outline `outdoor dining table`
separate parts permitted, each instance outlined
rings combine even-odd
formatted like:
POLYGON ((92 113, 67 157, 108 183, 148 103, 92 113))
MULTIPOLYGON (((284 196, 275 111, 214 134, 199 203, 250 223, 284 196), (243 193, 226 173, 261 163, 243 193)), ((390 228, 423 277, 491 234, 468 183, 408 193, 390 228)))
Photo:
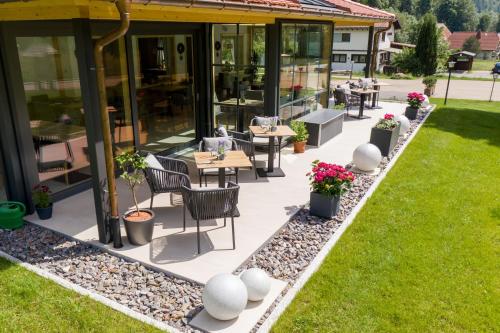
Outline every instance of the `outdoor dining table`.
POLYGON ((277 137, 292 136, 297 134, 289 127, 285 125, 277 126, 275 131, 271 131, 270 128, 266 127, 264 128, 260 126, 249 126, 249 129, 254 136, 259 137, 269 137, 268 159, 268 163, 267 168, 257 168, 257 172, 260 177, 284 177, 285 174, 281 168, 274 167, 275 149, 275 140, 277 137))
POLYGON ((195 162, 197 169, 211 169, 218 168, 218 185, 220 188, 224 188, 225 184, 226 168, 243 168, 247 167, 251 168, 252 164, 246 155, 243 151, 226 151, 224 160, 220 160, 211 152, 194 152, 195 162))
MULTIPOLYGON (((360 88, 356 89, 351 89, 351 93, 355 94, 360 96, 360 103, 359 110, 357 118, 362 119, 365 106, 366 97, 372 94, 376 94, 379 90, 371 89, 365 89, 367 90, 360 88)), ((375 107, 375 98, 373 98, 372 101, 372 107, 375 107)))

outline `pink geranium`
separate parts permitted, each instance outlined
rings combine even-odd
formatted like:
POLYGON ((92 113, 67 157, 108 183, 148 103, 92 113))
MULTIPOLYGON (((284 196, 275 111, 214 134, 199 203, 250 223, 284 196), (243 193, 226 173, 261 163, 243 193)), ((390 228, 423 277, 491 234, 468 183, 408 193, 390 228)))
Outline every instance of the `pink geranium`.
POLYGON ((425 99, 424 95, 418 92, 409 92, 407 96, 407 100, 410 106, 416 108, 420 108, 421 104, 423 103, 425 99))
POLYGON ((355 178, 352 172, 348 171, 343 167, 339 165, 316 161, 315 160, 312 165, 313 166, 312 171, 307 174, 309 177, 312 191, 315 192, 330 196, 339 196, 346 192, 352 185, 355 178))

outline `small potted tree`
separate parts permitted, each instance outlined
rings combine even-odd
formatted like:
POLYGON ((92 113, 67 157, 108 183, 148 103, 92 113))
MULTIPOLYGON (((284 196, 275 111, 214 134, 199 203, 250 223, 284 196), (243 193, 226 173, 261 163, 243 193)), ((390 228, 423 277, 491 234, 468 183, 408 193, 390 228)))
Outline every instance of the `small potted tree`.
POLYGON ((393 114, 385 114, 383 119, 380 119, 378 123, 373 127, 371 131, 370 142, 379 148, 383 156, 388 156, 396 144, 399 136, 400 128, 400 123, 395 120, 393 114))
POLYGON ((405 115, 409 120, 413 120, 416 119, 420 107, 421 107, 422 103, 425 99, 425 98, 422 93, 414 92, 410 92, 407 96, 407 101, 409 105, 406 109, 405 111, 405 115))
POLYGON ((294 144, 294 153, 304 153, 305 151, 306 142, 307 142, 309 136, 308 131, 304 122, 302 121, 293 120, 291 123, 291 127, 292 129, 296 134, 292 138, 292 140, 294 144))
POLYGON ((120 176, 127 184, 131 192, 135 208, 128 211, 122 216, 124 223, 128 239, 131 244, 138 245, 143 245, 149 243, 152 239, 155 213, 150 209, 139 208, 136 193, 136 187, 143 183, 145 179, 143 173, 143 171, 147 166, 145 159, 136 152, 124 152, 115 157, 118 166, 122 172, 120 176))
POLYGON ((51 191, 48 186, 44 185, 38 185, 33 188, 32 193, 32 199, 35 206, 35 209, 40 220, 46 220, 52 218, 53 207, 53 203, 51 195, 51 191))
POLYGON ((355 178, 353 174, 340 165, 330 164, 316 160, 312 165, 312 171, 307 174, 309 177, 311 187, 310 200, 310 214, 313 215, 327 218, 331 218, 337 214, 340 206, 340 199, 343 194, 350 189, 355 178))
POLYGON ((433 95, 435 90, 436 82, 437 84, 437 79, 433 76, 426 76, 428 77, 424 77, 423 81, 422 81, 425 86, 424 93, 426 95, 429 97, 433 95))

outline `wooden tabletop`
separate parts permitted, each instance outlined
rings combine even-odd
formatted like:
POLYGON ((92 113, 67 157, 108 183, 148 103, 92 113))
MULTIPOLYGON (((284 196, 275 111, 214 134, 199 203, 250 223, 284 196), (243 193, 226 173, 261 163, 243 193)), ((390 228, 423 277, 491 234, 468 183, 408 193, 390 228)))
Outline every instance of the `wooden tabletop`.
POLYGON ((281 126, 277 126, 277 130, 272 132, 269 130, 263 129, 262 127, 258 126, 249 126, 250 131, 256 136, 263 137, 269 137, 271 136, 276 137, 289 136, 293 136, 297 134, 288 126, 284 125, 279 125, 281 126))
POLYGON ((369 94, 378 93, 378 90, 371 89, 367 89, 365 90, 361 88, 357 88, 359 89, 351 89, 351 92, 358 94, 369 94))
POLYGON ((211 152, 194 152, 194 156, 197 169, 220 168, 237 168, 252 167, 252 164, 248 158, 243 151, 227 151, 224 160, 218 160, 216 156, 212 156, 211 152))
POLYGON ((379 82, 375 83, 371 83, 375 86, 391 86, 391 84, 384 82, 379 82))

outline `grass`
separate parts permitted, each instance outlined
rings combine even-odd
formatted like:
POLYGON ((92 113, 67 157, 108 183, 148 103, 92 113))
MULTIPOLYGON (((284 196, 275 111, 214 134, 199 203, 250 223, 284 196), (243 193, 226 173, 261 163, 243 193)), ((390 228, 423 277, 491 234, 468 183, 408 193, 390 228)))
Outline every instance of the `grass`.
POLYGON ((87 297, 68 290, 19 266, 0 258, 0 332, 111 332, 159 332, 159 330, 135 320, 87 297))
POLYGON ((500 236, 499 232, 500 216, 500 103, 458 100, 449 100, 446 107, 441 104, 443 100, 433 100, 440 104, 362 210, 353 223, 329 254, 320 268, 312 277, 273 327, 273 332, 498 332, 500 320, 500 236))
POLYGON ((474 59, 472 67, 472 71, 491 71, 497 61, 498 60, 489 60, 477 59, 478 58, 474 59))

